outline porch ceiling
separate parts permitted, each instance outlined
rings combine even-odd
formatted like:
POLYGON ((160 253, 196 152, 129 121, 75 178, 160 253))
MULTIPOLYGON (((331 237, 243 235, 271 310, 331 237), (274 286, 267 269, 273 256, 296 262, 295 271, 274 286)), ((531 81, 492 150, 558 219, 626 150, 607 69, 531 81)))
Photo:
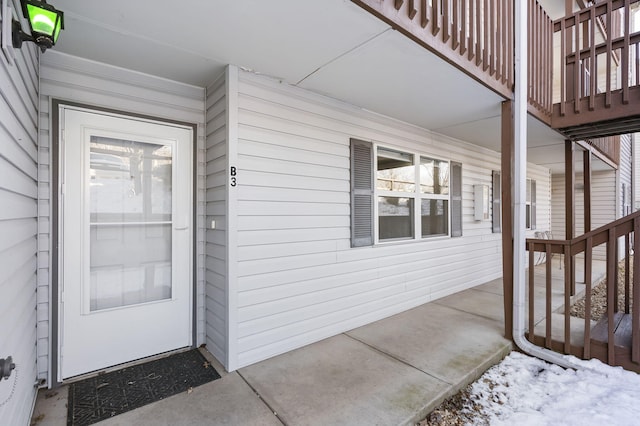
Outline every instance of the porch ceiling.
MULTIPOLYGON (((500 107, 501 97, 397 32, 348 0, 326 0, 311 2, 280 0, 273 2, 246 0, 232 2, 184 0, 167 8, 160 2, 151 0, 95 2, 68 0, 51 0, 55 7, 65 12, 65 29, 55 49, 65 53, 198 86, 205 86, 221 73, 226 64, 233 64, 280 79, 284 82, 333 97, 363 108, 495 150, 500 150, 500 107)), ((555 167, 556 151, 563 152, 561 136, 530 117, 530 161, 555 167)))

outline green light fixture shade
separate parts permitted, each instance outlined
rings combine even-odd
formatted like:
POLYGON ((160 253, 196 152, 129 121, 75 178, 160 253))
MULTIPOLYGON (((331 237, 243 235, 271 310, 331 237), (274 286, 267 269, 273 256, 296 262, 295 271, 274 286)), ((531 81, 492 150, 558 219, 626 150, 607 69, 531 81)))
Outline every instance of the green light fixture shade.
POLYGON ((29 21, 32 36, 36 41, 44 38, 48 39, 50 44, 55 45, 59 35, 60 30, 64 28, 63 13, 57 10, 45 1, 31 0, 23 0, 23 11, 25 16, 29 21))

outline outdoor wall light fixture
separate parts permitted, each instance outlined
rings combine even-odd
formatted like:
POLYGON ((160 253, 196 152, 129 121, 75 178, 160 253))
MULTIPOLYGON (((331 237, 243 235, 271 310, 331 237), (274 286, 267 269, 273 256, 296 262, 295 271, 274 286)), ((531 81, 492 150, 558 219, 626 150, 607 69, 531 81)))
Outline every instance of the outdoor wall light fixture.
POLYGON ((12 44, 14 48, 19 49, 24 41, 31 41, 38 45, 43 53, 49 48, 53 47, 56 43, 60 32, 64 27, 64 19, 63 12, 57 10, 52 6, 46 3, 46 0, 21 0, 22 6, 23 14, 28 20, 31 34, 27 34, 23 32, 19 21, 13 19, 12 26, 12 44))

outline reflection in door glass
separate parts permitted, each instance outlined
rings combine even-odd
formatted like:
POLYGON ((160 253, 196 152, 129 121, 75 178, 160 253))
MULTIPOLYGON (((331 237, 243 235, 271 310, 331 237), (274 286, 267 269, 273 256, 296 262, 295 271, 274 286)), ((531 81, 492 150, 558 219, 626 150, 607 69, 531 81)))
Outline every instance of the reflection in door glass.
POLYGON ((147 143, 95 136, 91 136, 89 177, 90 199, 90 310, 93 311, 171 298, 172 218, 172 150, 170 145, 147 143))

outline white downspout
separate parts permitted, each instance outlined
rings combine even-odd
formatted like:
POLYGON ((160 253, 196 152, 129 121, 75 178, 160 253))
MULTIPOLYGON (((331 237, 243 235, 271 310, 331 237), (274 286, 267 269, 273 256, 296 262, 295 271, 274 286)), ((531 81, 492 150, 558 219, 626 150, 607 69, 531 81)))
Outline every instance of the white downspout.
POLYGON ((526 265, 525 246, 526 242, 525 227, 527 154, 527 89, 528 85, 527 78, 528 59, 527 52, 527 2, 515 0, 515 20, 514 24, 515 34, 515 69, 514 116, 515 120, 514 124, 515 136, 513 177, 514 191, 514 218, 513 222, 514 248, 514 260, 513 339, 517 346, 525 353, 559 365, 563 367, 577 369, 582 367, 573 362, 566 356, 535 345, 525 339, 525 295, 526 291, 525 272, 526 265))

